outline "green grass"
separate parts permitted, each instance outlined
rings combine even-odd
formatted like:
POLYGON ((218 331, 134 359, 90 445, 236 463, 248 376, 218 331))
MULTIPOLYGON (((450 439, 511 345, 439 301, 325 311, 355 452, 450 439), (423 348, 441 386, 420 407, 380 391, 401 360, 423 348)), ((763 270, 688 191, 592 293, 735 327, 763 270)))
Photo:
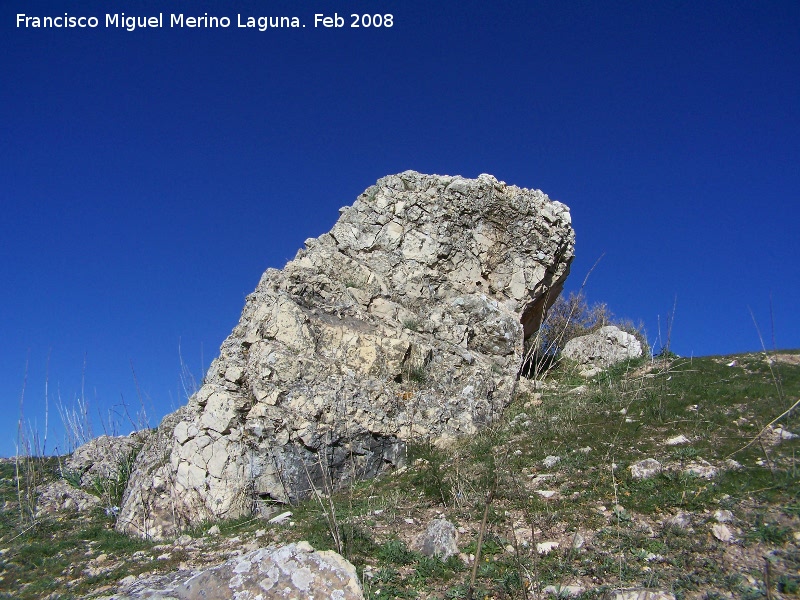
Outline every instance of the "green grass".
MULTIPOLYGON (((313 498, 291 507, 293 524, 273 525, 254 517, 219 523, 221 534, 208 537, 209 522, 186 532, 204 542, 200 549, 165 547, 114 533, 112 520, 100 510, 90 514, 40 517, 34 523, 19 510, 14 464, 0 463, 0 598, 85 597, 108 588, 123 577, 153 570, 172 571, 182 562, 193 563, 234 552, 245 544, 277 544, 307 540, 318 550, 335 549, 337 535, 344 555, 356 566, 368 598, 465 598, 488 489, 494 488, 477 571, 475 598, 535 598, 546 585, 563 586, 579 581, 587 590, 583 598, 595 598, 618 586, 668 590, 678 598, 762 598, 768 596, 763 555, 771 556, 770 595, 798 598, 800 558, 796 534, 800 529, 799 440, 752 442, 763 428, 800 398, 800 366, 782 363, 769 365, 761 354, 625 363, 585 381, 566 369, 552 371, 539 403, 522 394, 509 406, 502 421, 445 449, 422 442, 408 446, 408 468, 353 485, 331 497, 338 531, 331 531, 331 504, 313 498), (431 519, 444 516, 461 528, 460 555, 443 561, 414 552, 413 540, 431 519), (726 544, 713 537, 714 511, 731 510, 735 544, 726 544), (645 458, 657 458, 666 470, 649 480, 634 480, 628 466, 645 458), (720 470, 712 480, 683 473, 684 469, 704 460, 720 470), (690 513, 688 528, 669 524, 668 519, 682 512, 690 513), (536 543, 556 540, 561 544, 546 555, 536 552, 536 543), (663 442, 682 434, 692 443, 670 447, 663 442), (100 554, 107 554, 106 569, 88 569, 100 554), (561 458, 554 466, 542 463, 550 454, 561 458), (578 535, 585 541, 579 549, 570 547, 578 535), (742 468, 728 468, 726 461, 733 458, 742 468), (166 552, 171 559, 156 562, 155 557, 166 552), (583 393, 570 393, 578 385, 586 386, 583 393), (539 491, 554 492, 548 500, 539 491)), ((37 478, 54 479, 59 473, 53 460, 39 460, 37 478)), ((800 420, 797 409, 779 420, 783 428, 800 434, 800 420)))

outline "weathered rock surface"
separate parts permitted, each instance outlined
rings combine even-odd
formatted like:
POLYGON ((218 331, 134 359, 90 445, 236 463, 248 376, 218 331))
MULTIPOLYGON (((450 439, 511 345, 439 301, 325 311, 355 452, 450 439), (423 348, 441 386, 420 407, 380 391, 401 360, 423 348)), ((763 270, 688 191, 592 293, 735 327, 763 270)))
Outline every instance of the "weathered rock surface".
POLYGON ((157 599, 162 600, 226 600, 233 598, 244 600, 253 599, 332 600, 363 600, 364 596, 354 566, 340 555, 332 551, 316 552, 306 541, 279 547, 261 548, 231 559, 216 567, 194 573, 179 571, 170 575, 125 581, 116 595, 105 597, 109 600, 157 599))
POLYGON ((644 589, 628 589, 624 590, 613 590, 607 593, 605 597, 608 600, 675 600, 675 596, 668 592, 660 590, 644 589))
POLYGON ((643 351, 641 343, 635 336, 612 325, 601 327, 595 332, 574 338, 568 341, 562 351, 562 357, 575 361, 582 369, 585 376, 591 376, 606 368, 621 361, 642 356, 643 351))
POLYGON ((240 320, 209 369, 202 388, 177 415, 169 416, 141 452, 117 522, 120 530, 156 537, 173 534, 184 524, 251 513, 261 500, 293 501, 319 489, 375 474, 404 460, 404 442, 412 437, 444 443, 455 436, 472 433, 497 417, 511 399, 523 349, 523 338, 537 331, 544 311, 560 292, 573 256, 574 237, 568 208, 539 191, 509 186, 486 174, 474 180, 406 172, 381 179, 345 209, 330 232, 310 240, 282 270, 268 269, 247 301, 240 320))
POLYGON ((414 541, 413 548, 428 557, 437 557, 444 561, 451 556, 458 554, 458 533, 454 525, 449 521, 445 519, 434 519, 428 526, 414 541))
POLYGON ((647 479, 655 476, 662 472, 663 468, 662 464, 654 458, 648 458, 637 462, 629 466, 633 479, 647 479))
POLYGON ((96 478, 103 479, 112 479, 119 476, 120 471, 127 468, 126 463, 132 462, 135 455, 151 434, 150 430, 141 430, 126 436, 114 436, 102 435, 78 447, 65 461, 66 470, 80 474, 81 487, 90 487, 96 478))
POLYGON ((83 490, 73 487, 63 480, 59 480, 38 488, 36 513, 77 512, 85 512, 99 505, 101 501, 97 496, 90 494, 83 490))

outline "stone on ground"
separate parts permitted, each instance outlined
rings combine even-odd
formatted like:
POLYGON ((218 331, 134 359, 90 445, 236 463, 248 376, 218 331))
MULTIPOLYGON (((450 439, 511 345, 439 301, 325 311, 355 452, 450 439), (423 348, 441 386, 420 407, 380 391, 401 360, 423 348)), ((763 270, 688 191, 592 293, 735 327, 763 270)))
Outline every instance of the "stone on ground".
POLYGON ((661 463, 655 459, 651 458, 648 458, 641 461, 639 461, 629 466, 631 472, 631 476, 635 479, 647 479, 660 474, 663 468, 661 463))
POLYGON ((459 553, 458 545, 458 533, 454 525, 446 519, 433 519, 424 532, 421 533, 414 541, 413 548, 428 557, 437 557, 443 561, 450 557, 459 553))
POLYGON ((116 596, 107 597, 119 600, 149 599, 178 600, 227 600, 231 598, 249 599, 334 600, 363 600, 364 596, 354 566, 340 555, 332 551, 317 552, 306 542, 278 547, 260 548, 229 560, 218 566, 195 573, 181 571, 169 575, 140 579, 124 579, 116 596))
POLYGON ((633 335, 621 330, 617 326, 609 325, 601 328, 595 332, 574 338, 568 341, 562 351, 562 357, 569 359, 577 363, 583 375, 589 377, 608 367, 625 360, 641 357, 643 352, 641 342, 633 335))

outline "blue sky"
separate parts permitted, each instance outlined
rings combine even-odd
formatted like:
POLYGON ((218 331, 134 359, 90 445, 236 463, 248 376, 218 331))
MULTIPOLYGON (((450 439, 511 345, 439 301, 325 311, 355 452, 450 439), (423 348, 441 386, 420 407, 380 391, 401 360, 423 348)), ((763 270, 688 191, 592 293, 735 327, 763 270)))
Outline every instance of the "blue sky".
POLYGON ((47 382, 48 450, 64 444, 56 403, 70 407, 83 394, 99 435, 110 416, 123 434, 131 429, 123 405, 135 414, 142 398, 152 424, 184 402, 178 349, 198 380, 237 321, 245 299, 267 267, 282 268, 306 239, 329 230, 344 206, 381 176, 406 170, 474 177, 485 171, 518 186, 537 188, 570 206, 576 231, 576 256, 568 289, 576 289, 600 255, 585 291, 591 301, 605 301, 617 315, 643 321, 652 341, 676 305, 671 347, 682 356, 756 351, 761 345, 749 311, 753 310, 768 345, 772 346, 771 307, 777 347, 800 348, 800 243, 797 201, 800 188, 800 5, 796 2, 414 2, 134 0, 72 1, 5 0, 0 7, 0 113, 3 133, 0 137, 0 281, 0 455, 14 454, 21 397, 25 420, 43 439, 47 382), (143 29, 131 32, 103 26, 106 12, 144 16, 177 13, 231 17, 228 29, 143 29), (314 13, 334 14, 393 14, 392 28, 314 28, 314 13), (99 17, 97 29, 37 29, 16 27, 16 15, 57 16, 99 17), (297 15, 306 28, 257 30, 237 28, 237 16, 297 15))

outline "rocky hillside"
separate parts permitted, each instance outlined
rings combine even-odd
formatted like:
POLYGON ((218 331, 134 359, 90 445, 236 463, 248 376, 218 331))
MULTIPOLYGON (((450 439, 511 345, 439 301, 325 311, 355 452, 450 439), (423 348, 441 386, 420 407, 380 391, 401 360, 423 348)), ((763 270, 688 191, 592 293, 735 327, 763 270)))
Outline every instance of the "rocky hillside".
MULTIPOLYGON (((283 553, 334 550, 353 564, 364 598, 466 598, 476 563, 473 598, 622 598, 627 599, 796 598, 800 589, 800 484, 798 475, 800 352, 685 359, 673 357, 625 362, 586 379, 564 363, 541 382, 523 381, 501 420, 443 449, 426 442, 409 444, 407 465, 384 473, 372 480, 352 482, 338 492, 275 507, 273 514, 202 524, 158 543, 114 532, 113 498, 97 498, 93 506, 70 501, 67 493, 41 505, 36 522, 22 519, 14 463, 3 462, 1 475, 0 598, 156 597, 153 590, 174 590, 159 597, 182 597, 175 590, 197 572, 215 586, 266 548, 290 548, 283 553), (439 532, 434 540, 423 534, 429 529, 439 532)), ((38 468, 40 479, 52 480, 65 472, 56 459, 21 466, 22 484, 30 467, 38 468)), ((80 479, 72 473, 66 487, 75 491, 80 479)))
POLYGON ((642 356, 644 338, 597 319, 565 344, 559 356, 522 353, 567 278, 575 246, 568 208, 539 191, 512 187, 486 174, 473 180, 407 172, 381 179, 341 213, 331 232, 310 240, 282 270, 266 271, 196 394, 152 431, 92 440, 65 458, 22 457, 0 463, 0 597, 219 600, 226 598, 509 598, 574 597, 628 600, 789 597, 800 590, 800 490, 797 456, 800 355, 794 352, 695 359, 642 356))

